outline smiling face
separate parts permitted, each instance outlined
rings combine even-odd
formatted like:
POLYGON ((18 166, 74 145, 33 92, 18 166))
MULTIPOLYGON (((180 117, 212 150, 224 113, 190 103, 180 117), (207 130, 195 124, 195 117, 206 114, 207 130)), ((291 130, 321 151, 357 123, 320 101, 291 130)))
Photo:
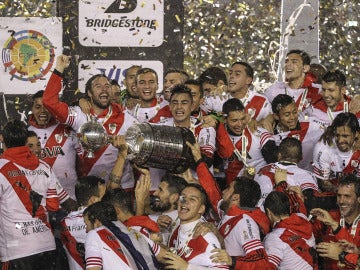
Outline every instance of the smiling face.
POLYGON ((244 111, 233 111, 229 113, 229 115, 225 118, 225 122, 230 131, 236 135, 239 136, 241 135, 248 122, 249 118, 246 112, 244 111))
POLYGON ((156 200, 152 205, 151 203, 151 208, 153 211, 160 212, 164 212, 168 211, 172 208, 172 204, 170 201, 170 197, 171 195, 168 188, 169 184, 167 182, 163 181, 159 184, 158 188, 153 194, 156 200))
POLYGON ((136 74, 137 72, 140 68, 140 66, 133 66, 129 68, 128 69, 126 72, 126 77, 125 77, 123 82, 128 92, 133 98, 137 98, 138 96, 136 84, 136 74))
POLYGON ((247 90, 249 86, 252 82, 252 78, 247 75, 245 66, 240 64, 236 64, 231 67, 229 74, 228 90, 230 93, 234 93, 242 91, 247 91, 247 90))
POLYGON ((308 65, 304 65, 303 62, 302 57, 298 54, 294 53, 290 53, 292 54, 287 55, 285 62, 285 77, 287 82, 295 81, 302 78, 305 74, 310 68, 310 66, 308 65))
POLYGON ((340 185, 337 192, 337 204, 338 204, 341 216, 343 216, 347 222, 351 224, 359 213, 360 213, 360 198, 357 197, 355 191, 355 185, 353 184, 350 184, 346 185, 340 185))
POLYGON ((91 88, 88 94, 92 102, 92 104, 95 108, 104 109, 108 108, 110 104, 112 94, 111 85, 109 81, 106 77, 98 77, 93 80, 91 84, 91 88))
POLYGON ((36 123, 40 126, 44 126, 48 124, 50 120, 51 116, 50 112, 44 107, 43 102, 43 98, 41 97, 34 99, 32 109, 32 113, 35 119, 36 123))
POLYGON ((337 82, 328 82, 322 81, 322 89, 321 94, 327 106, 332 110, 336 108, 339 103, 344 101, 345 87, 340 87, 335 83, 337 82))
POLYGON ((174 123, 178 126, 182 126, 187 127, 190 123, 190 119, 191 113, 194 107, 193 105, 194 105, 191 98, 188 94, 184 93, 180 93, 178 94, 174 94, 171 99, 169 104, 170 108, 174 121, 174 123))
POLYGON ((201 193, 197 188, 193 187, 186 187, 182 192, 179 200, 178 207, 178 214, 181 224, 189 223, 198 220, 202 215, 205 211, 206 207, 201 198, 202 194, 201 193))
POLYGON ((353 145, 354 145, 355 139, 355 135, 352 131, 350 127, 346 126, 340 126, 335 129, 335 142, 338 148, 341 152, 347 152, 351 150, 353 145))
POLYGON ((26 145, 27 146, 29 147, 31 152, 37 156, 40 157, 41 151, 41 145, 39 140, 37 136, 32 136, 27 138, 26 145))
POLYGON ((137 76, 137 89, 140 100, 146 102, 151 102, 156 96, 156 92, 158 89, 158 84, 157 79, 155 74, 151 72, 145 72, 147 73, 142 73, 137 76))
POLYGON ((298 121, 298 114, 297 107, 295 103, 292 103, 288 105, 281 108, 277 114, 274 114, 274 118, 279 121, 280 126, 283 131, 287 131, 295 129, 297 125, 298 121))

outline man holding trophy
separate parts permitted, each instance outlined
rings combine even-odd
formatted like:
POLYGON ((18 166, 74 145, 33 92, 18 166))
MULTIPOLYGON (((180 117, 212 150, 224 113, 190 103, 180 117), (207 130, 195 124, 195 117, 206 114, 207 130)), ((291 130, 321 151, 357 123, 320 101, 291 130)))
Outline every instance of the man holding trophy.
POLYGON ((111 102, 111 85, 107 77, 102 74, 96 74, 89 79, 86 84, 85 91, 89 99, 91 105, 91 109, 89 114, 84 113, 79 106, 69 106, 65 103, 59 100, 59 93, 62 88, 63 71, 70 65, 70 57, 65 55, 61 55, 57 57, 56 67, 48 83, 43 96, 43 103, 51 113, 57 120, 70 126, 77 132, 85 123, 89 131, 93 128, 100 134, 81 134, 82 138, 86 143, 87 135, 93 135, 92 138, 97 138, 101 139, 94 148, 87 147, 88 154, 85 154, 78 164, 79 176, 94 175, 98 176, 106 180, 119 184, 125 189, 134 187, 134 176, 129 161, 126 161, 123 173, 121 178, 115 176, 110 173, 115 165, 118 149, 111 144, 106 144, 103 138, 114 137, 117 135, 124 135, 127 129, 132 125, 139 122, 128 113, 119 105, 111 102))

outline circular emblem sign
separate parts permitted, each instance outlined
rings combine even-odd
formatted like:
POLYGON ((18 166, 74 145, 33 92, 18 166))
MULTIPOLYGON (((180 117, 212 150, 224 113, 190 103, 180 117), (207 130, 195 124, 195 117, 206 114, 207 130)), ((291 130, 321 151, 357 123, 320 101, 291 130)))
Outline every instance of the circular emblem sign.
POLYGON ((54 48, 48 38, 39 32, 32 30, 23 30, 18 32, 13 33, 9 39, 5 42, 2 55, 2 60, 7 72, 11 75, 11 79, 15 78, 20 80, 33 82, 45 76, 49 71, 53 65, 55 53, 54 52, 54 48))

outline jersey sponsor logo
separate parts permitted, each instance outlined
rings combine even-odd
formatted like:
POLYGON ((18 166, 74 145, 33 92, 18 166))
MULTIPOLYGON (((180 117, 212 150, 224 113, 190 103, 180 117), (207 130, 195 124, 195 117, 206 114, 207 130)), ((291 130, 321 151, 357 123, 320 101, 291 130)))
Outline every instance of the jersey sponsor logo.
POLYGON ((44 175, 48 176, 46 172, 44 170, 38 169, 40 170, 12 170, 8 172, 8 176, 11 177, 16 177, 22 175, 28 176, 37 175, 44 175))
POLYGON ((42 149, 40 156, 41 159, 47 158, 51 158, 59 156, 59 155, 63 156, 66 154, 63 151, 61 146, 54 146, 52 147, 46 147, 42 149))

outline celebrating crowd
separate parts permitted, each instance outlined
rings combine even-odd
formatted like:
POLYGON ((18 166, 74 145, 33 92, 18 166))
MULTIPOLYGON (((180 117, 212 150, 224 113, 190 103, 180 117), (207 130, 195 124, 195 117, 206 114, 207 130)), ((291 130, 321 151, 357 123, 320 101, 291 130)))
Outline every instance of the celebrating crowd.
POLYGON ((164 73, 164 89, 159 93, 157 72, 151 68, 133 65, 126 70, 124 82, 125 89, 121 91, 120 82, 110 80, 103 74, 93 75, 86 83, 84 97, 70 105, 58 99, 72 58, 65 55, 58 56, 55 67, 45 89, 33 94, 32 112, 27 125, 19 120, 9 121, 2 131, 4 151, 0 159, 0 251, 1 269, 33 270, 38 269, 62 270, 163 269, 320 269, 360 269, 360 142, 359 138, 360 98, 347 94, 345 74, 339 70, 327 70, 324 66, 311 64, 309 55, 300 49, 287 52, 284 68, 286 81, 274 83, 261 94, 253 86, 254 70, 248 62, 234 62, 226 73, 218 67, 210 67, 195 79, 182 70, 170 69, 164 73), (184 142, 194 158, 183 173, 153 167, 137 166, 128 155, 130 150, 125 139, 125 132, 132 126, 141 123, 186 128, 193 133, 195 140, 184 142), (79 141, 77 131, 85 124, 94 120, 103 126, 112 142, 89 154, 91 150, 79 141))

